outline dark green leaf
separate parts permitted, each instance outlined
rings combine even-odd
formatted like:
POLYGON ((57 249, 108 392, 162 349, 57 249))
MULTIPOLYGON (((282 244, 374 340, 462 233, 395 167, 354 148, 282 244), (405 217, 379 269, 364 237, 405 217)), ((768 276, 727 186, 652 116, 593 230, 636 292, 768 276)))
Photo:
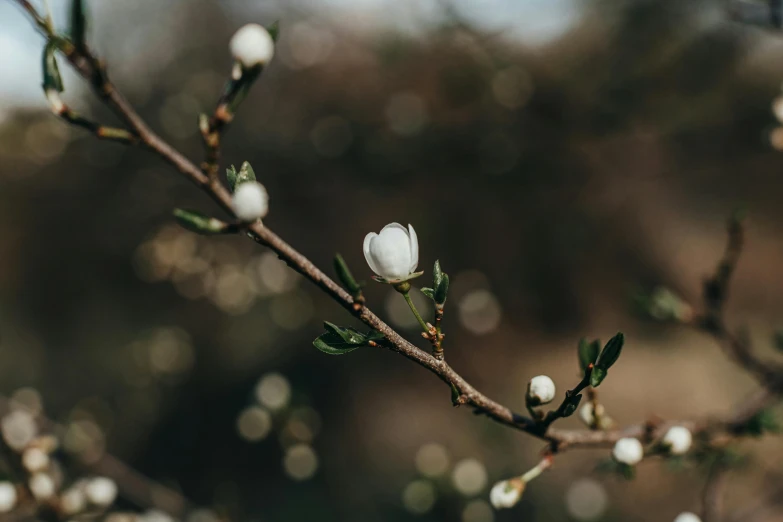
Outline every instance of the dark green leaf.
POLYGON ((234 165, 233 164, 230 168, 226 169, 227 179, 229 187, 232 192, 234 191, 237 183, 238 174, 234 165))
POLYGON ((621 474, 625 479, 629 480, 633 480, 636 474, 636 470, 634 466, 620 463, 619 466, 619 470, 621 474))
POLYGON ((598 387, 605 377, 607 372, 601 368, 595 367, 591 373, 590 382, 591 387, 598 387))
POLYGON ((74 44, 78 48, 84 47, 86 38, 87 20, 85 9, 85 0, 73 0, 71 7, 71 26, 70 28, 71 38, 74 44))
POLYGON ((196 211, 180 209, 174 209, 173 214, 179 224, 186 229, 200 234, 209 235, 225 233, 233 231, 233 228, 228 224, 215 218, 207 216, 196 211))
POLYGON ((341 327, 329 322, 325 321, 324 326, 327 332, 318 337, 314 342, 314 346, 323 352, 332 355, 339 355, 351 352, 358 348, 368 345, 370 341, 379 341, 385 338, 383 334, 374 330, 366 334, 363 334, 350 327, 341 327))
POLYGON ((584 338, 579 340, 578 354, 580 366, 583 373, 587 370, 588 366, 595 363, 598 357, 600 350, 600 340, 589 342, 584 338))
POLYGON ((580 403, 582 398, 582 394, 578 394, 569 398, 566 403, 562 413, 562 417, 565 418, 571 416, 577 409, 580 403))
POLYGON ((342 256, 338 252, 334 259, 334 266, 338 277, 344 286, 348 289, 351 294, 355 295, 361 291, 362 285, 356 281, 342 256))
POLYGON ((57 48, 56 44, 53 40, 49 40, 45 46, 43 54, 43 88, 46 90, 54 89, 58 92, 63 92, 63 85, 61 76, 56 59, 56 54, 57 48))
POLYGON ((340 355, 349 353, 363 346, 345 342, 341 337, 330 332, 323 334, 314 340, 313 345, 321 351, 330 355, 340 355))
POLYGON ((427 297, 434 300, 434 298, 435 294, 433 289, 431 288, 425 287, 420 289, 421 292, 427 297))
POLYGON ((267 30, 272 38, 272 40, 276 43, 279 38, 280 34, 280 25, 279 20, 272 23, 269 27, 268 25, 267 30))
POLYGON ((601 352, 596 362, 595 366, 604 370, 608 370, 618 359, 621 353, 624 342, 624 337, 622 333, 618 333, 611 339, 610 339, 601 352))
POLYGON ((440 265, 439 260, 436 260, 434 264, 433 271, 433 288, 438 288, 441 283, 443 277, 443 273, 440 265))
POLYGON ((449 275, 443 272, 440 284, 437 287, 435 291, 434 300, 438 305, 443 305, 447 299, 447 295, 449 286, 449 275))

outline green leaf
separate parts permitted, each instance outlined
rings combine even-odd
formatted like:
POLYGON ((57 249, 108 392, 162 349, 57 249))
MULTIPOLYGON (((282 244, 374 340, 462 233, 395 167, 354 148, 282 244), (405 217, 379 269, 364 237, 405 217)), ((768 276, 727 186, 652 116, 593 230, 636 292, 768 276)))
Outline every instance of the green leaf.
POLYGON ((200 234, 211 235, 225 233, 233 231, 233 227, 223 221, 205 215, 196 211, 180 209, 174 209, 173 214, 179 224, 186 229, 200 234))
POLYGON ((348 327, 343 328, 332 323, 325 321, 324 326, 327 331, 313 341, 314 346, 323 352, 332 355, 340 355, 348 353, 361 347, 369 345, 370 340, 376 342, 384 339, 384 335, 377 331, 372 331, 366 334, 361 333, 352 328, 348 327))
POLYGON ((434 296, 434 300, 438 305, 442 305, 446 302, 449 285, 449 275, 443 272, 440 284, 436 288, 434 296))
POLYGON ((77 48, 84 47, 86 38, 87 22, 87 18, 85 10, 84 0, 73 0, 71 6, 70 32, 72 41, 77 48))
POLYGON ((425 296, 429 298, 434 300, 435 293, 433 289, 428 287, 424 287, 419 290, 425 295, 425 296))
POLYGON ((571 416, 577 409, 580 403, 582 398, 582 394, 578 394, 569 398, 568 398, 562 413, 562 417, 565 418, 571 416))
POLYGON ((439 260, 436 260, 434 264, 433 271, 433 287, 437 289, 440 285, 443 277, 443 273, 440 265, 439 260))
POLYGON ((334 259, 334 266, 338 277, 344 286, 348 289, 351 294, 355 295, 360 292, 363 286, 362 284, 356 281, 343 257, 338 252, 334 259))
POLYGON ((774 413, 768 409, 763 409, 751 418, 744 426, 744 432, 752 436, 759 437, 766 433, 779 433, 781 430, 781 425, 774 413))
POLYGON ((599 355, 600 349, 600 340, 595 340, 589 343, 585 337, 579 340, 578 353, 580 367, 583 373, 585 372, 590 364, 595 364, 599 355))
POLYGON ((256 177, 253 169, 249 162, 244 161, 237 176, 236 185, 246 182, 252 181, 256 181, 256 177))
POLYGON ((603 380, 606 376, 607 372, 601 368, 595 367, 592 372, 590 379, 590 385, 593 387, 598 387, 603 380))
POLYGON ((619 468, 620 474, 627 480, 633 480, 636 474, 636 470, 634 466, 629 465, 620 463, 619 468))
POLYGON ((617 361, 621 353, 624 342, 624 335, 620 332, 607 342, 600 354, 595 364, 595 367, 606 371, 617 361))
POLYGON ((226 170, 226 174, 229 187, 232 192, 234 191, 237 183, 238 174, 234 165, 230 165, 232 166, 226 170))
POLYGON ((266 28, 272 38, 272 40, 276 43, 279 38, 280 34, 280 26, 279 19, 266 28))
POLYGON ((53 89, 59 92, 63 92, 63 86, 62 79, 56 59, 57 44, 52 40, 49 40, 44 47, 43 58, 43 86, 44 90, 49 90, 53 89))

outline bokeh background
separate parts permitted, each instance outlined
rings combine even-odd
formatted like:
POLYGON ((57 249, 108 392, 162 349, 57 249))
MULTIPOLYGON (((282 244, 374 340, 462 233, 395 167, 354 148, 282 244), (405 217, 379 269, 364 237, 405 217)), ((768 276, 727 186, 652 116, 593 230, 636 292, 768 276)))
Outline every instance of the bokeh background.
MULTIPOLYGON (((783 35, 731 18, 727 2, 716 0, 425 0, 175 0, 91 1, 91 39, 117 83, 152 126, 194 160, 202 157, 196 114, 211 111, 231 66, 227 42, 243 23, 282 21, 277 55, 250 95, 224 139, 224 166, 250 161, 271 195, 269 226, 324 269, 340 251, 360 278, 370 280, 360 247, 365 234, 393 221, 413 224, 419 234, 422 270, 438 259, 454 281, 445 318, 447 356, 452 365, 483 392, 521 411, 527 381, 538 373, 553 376, 561 392, 577 382, 576 341, 626 332, 626 350, 600 391, 601 402, 621 425, 654 416, 681 418, 726 413, 755 387, 749 378, 727 361, 709 338, 686 328, 649 322, 633 312, 632 295, 664 285, 698 306, 701 284, 723 252, 725 220, 739 204, 749 209, 747 246, 732 285, 728 311, 732 326, 746 325, 758 351, 775 358, 771 339, 783 313, 783 154, 774 149, 776 121, 771 106, 783 79, 783 35)), ((659 462, 644 463, 631 483, 595 471, 607 450, 569 452, 533 484, 515 509, 494 514, 487 502, 490 484, 534 466, 543 444, 450 405, 449 390, 424 370, 391 353, 364 348, 345 357, 328 357, 311 346, 324 320, 353 325, 345 313, 264 249, 240 237, 203 238, 176 227, 170 216, 174 206, 218 213, 208 199, 150 153, 95 139, 51 116, 39 92, 41 39, 12 1, 0 3, 0 383, 2 394, 64 425, 64 457, 76 470, 109 463, 124 491, 122 506, 136 510, 162 509, 175 518, 206 522, 222 517, 250 521, 506 521, 671 520, 679 511, 698 510, 704 471, 692 466, 675 473, 659 462), (111 454, 148 478, 130 473, 111 454)), ((751 464, 732 474, 727 503, 731 512, 767 492, 783 452, 773 438, 742 444, 751 464)), ((400 296, 373 282, 366 291, 370 306, 413 340, 421 340, 400 296)), ((116 122, 72 73, 66 73, 64 99, 77 110, 108 123, 116 122)), ((68 2, 50 0, 64 28, 68 2)), ((746 7, 763 22, 763 3, 746 7)), ((577 417, 558 422, 561 427, 580 427, 577 417)), ((783 517, 773 509, 763 521, 783 517)))

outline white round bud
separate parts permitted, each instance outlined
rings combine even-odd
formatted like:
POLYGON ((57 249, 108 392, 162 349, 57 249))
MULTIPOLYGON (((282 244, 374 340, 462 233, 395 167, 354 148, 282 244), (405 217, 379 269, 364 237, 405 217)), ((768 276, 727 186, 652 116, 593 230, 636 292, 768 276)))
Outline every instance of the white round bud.
POLYGON ((271 36, 267 30, 262 26, 258 24, 247 24, 241 28, 235 33, 230 42, 230 49, 233 56, 244 68, 249 68, 268 63, 274 55, 275 45, 271 36))
POLYGON ((596 415, 599 418, 604 415, 605 411, 604 405, 598 404, 594 411, 593 404, 590 402, 586 402, 580 409, 579 414, 580 418, 585 424, 589 426, 593 426, 597 424, 598 419, 596 419, 596 415))
POLYGON ((683 455, 690 449, 692 442, 692 434, 687 428, 680 426, 674 426, 669 429, 664 436, 662 441, 664 445, 668 447, 669 452, 675 455, 683 455))
POLYGON ((622 438, 616 442, 612 452, 612 456, 617 462, 633 466, 641 461, 644 455, 644 451, 641 443, 636 438, 622 438))
POLYGON ((34 438, 37 434, 37 425, 35 419, 32 414, 24 410, 16 410, 3 417, 0 423, 0 428, 3 438, 10 447, 16 451, 22 451, 34 438))
POLYGON ((48 454, 38 447, 31 447, 23 451, 22 458, 22 465, 31 473, 32 473, 46 469, 49 464, 49 458, 48 454))
POLYGON ((232 204, 234 212, 241 221, 248 222, 253 222, 261 218, 265 217, 268 212, 268 195, 264 186, 259 183, 251 181, 247 181, 237 185, 233 195, 232 204))
POLYGON ((2 481, 0 484, 0 513, 5 513, 10 511, 15 507, 17 500, 17 491, 15 485, 7 481, 2 481))
POLYGON ((555 385, 551 378, 545 375, 541 375, 533 378, 528 384, 527 399, 533 406, 550 403, 554 398, 556 393, 555 385))
POLYGON ((118 491, 116 483, 111 479, 103 477, 98 477, 90 480, 85 487, 85 493, 88 500, 93 504, 104 507, 111 505, 116 498, 118 491))
POLYGON ((517 504, 521 497, 524 490, 524 483, 518 479, 512 482, 508 480, 502 481, 495 484, 490 491, 490 502, 496 509, 509 508, 517 504))
POLYGON ((689 512, 683 512, 677 516, 674 520, 674 522, 701 522, 700 517, 693 513, 689 512))
POLYGON ((60 500, 60 507, 66 515, 73 515, 79 513, 85 509, 87 502, 84 491, 81 487, 75 486, 70 488, 61 495, 60 500))
POLYGON ((45 500, 51 498, 56 492, 56 486, 52 477, 45 473, 39 472, 33 474, 30 478, 28 484, 30 490, 35 498, 39 500, 45 500))

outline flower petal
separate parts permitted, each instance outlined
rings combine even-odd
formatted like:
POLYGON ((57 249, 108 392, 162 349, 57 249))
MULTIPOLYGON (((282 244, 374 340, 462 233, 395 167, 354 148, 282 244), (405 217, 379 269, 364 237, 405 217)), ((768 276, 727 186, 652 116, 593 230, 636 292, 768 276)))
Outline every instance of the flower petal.
POLYGON ((366 235, 364 240, 363 247, 363 252, 366 260, 369 266, 374 273, 381 275, 377 267, 372 258, 370 247, 371 242, 373 238, 378 237, 378 233, 372 232, 366 235))
POLYGON ((410 240, 411 264, 408 272, 413 273, 416 269, 418 265, 419 257, 419 251, 418 238, 416 233, 413 227, 409 223, 408 227, 410 240))
POLYGON ((410 238, 407 230, 400 225, 394 223, 383 228, 377 238, 373 238, 370 242, 370 254, 377 269, 377 273, 387 279, 401 279, 408 275, 411 262, 410 238))

